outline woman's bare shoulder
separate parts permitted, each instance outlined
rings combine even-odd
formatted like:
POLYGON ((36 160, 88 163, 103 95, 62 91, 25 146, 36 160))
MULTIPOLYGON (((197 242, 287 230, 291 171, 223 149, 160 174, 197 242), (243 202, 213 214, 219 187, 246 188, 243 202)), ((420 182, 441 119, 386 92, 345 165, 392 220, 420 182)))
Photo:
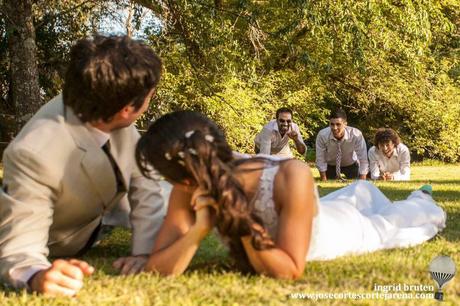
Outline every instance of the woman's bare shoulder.
POLYGON ((304 193, 309 194, 308 190, 313 188, 314 184, 310 168, 307 164, 301 161, 292 159, 281 163, 279 170, 275 178, 274 185, 274 196, 275 202, 281 203, 290 202, 292 196, 303 196, 304 193))
POLYGON ((286 179, 304 178, 302 179, 309 178, 312 176, 310 168, 308 164, 302 161, 295 159, 292 159, 284 161, 280 164, 279 174, 283 176, 286 179))

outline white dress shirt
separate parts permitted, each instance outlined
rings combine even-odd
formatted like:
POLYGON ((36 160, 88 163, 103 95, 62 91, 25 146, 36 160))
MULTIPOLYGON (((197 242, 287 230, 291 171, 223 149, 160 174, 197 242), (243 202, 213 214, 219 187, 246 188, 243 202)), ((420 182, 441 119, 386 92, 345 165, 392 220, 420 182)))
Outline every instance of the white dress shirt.
MULTIPOLYGON (((341 167, 349 166, 358 161, 359 166, 359 175, 366 175, 368 172, 368 164, 366 143, 360 130, 346 125, 344 137, 340 141, 341 150, 342 152, 341 167)), ((336 162, 338 141, 333 135, 330 126, 320 131, 316 139, 316 163, 317 167, 320 172, 326 172, 328 164, 329 165, 335 166, 336 162)))
MULTIPOLYGON (((273 155, 285 158, 292 158, 293 156, 289 144, 289 137, 286 132, 282 137, 279 131, 277 121, 274 119, 265 125, 260 133, 256 135, 255 140, 255 144, 260 149, 260 154, 273 155)), ((300 143, 304 144, 298 125, 294 123, 291 123, 291 129, 297 133, 297 138, 300 143)))
MULTIPOLYGON (((32 266, 16 269, 11 272, 11 277, 15 282, 14 287, 24 287, 28 288, 28 282, 31 277, 35 274, 41 270, 48 269, 51 265, 35 265, 37 266, 32 266)), ((98 145, 102 147, 110 138, 110 134, 102 131, 94 127, 87 123, 86 126, 90 132, 92 136, 98 145)))
POLYGON ((374 146, 370 148, 368 153, 370 165, 371 179, 378 179, 381 174, 388 172, 392 174, 394 180, 410 180, 410 153, 408 147, 401 143, 394 148, 393 154, 390 158, 386 157, 383 153, 374 146))

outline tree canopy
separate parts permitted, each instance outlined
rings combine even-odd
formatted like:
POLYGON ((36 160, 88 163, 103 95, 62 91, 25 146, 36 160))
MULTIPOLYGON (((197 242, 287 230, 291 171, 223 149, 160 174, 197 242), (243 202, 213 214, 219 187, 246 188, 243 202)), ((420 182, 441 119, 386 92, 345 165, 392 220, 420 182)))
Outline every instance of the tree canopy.
MULTIPOLYGON (((143 28, 143 36, 162 58, 165 68, 161 85, 148 116, 154 118, 171 110, 194 109, 209 115, 224 129, 231 144, 236 150, 252 152, 254 136, 282 105, 290 107, 295 111, 294 119, 300 126, 308 143, 313 143, 317 132, 327 125, 328 112, 340 106, 348 112, 350 125, 360 128, 370 142, 377 127, 388 126, 397 130, 416 158, 428 157, 451 161, 460 161, 460 27, 460 2, 456 0, 319 0, 315 1, 299 0, 282 1, 169 0, 160 1, 136 0, 135 5, 126 1, 54 1, 36 1, 34 14, 39 60, 40 84, 45 101, 59 90, 68 48, 75 39, 94 33, 102 18, 130 5, 136 10, 131 25, 137 28, 142 20, 141 7, 147 8, 155 16, 154 21, 143 28)), ((0 72, 4 77, 9 65, 2 58, 0 72)), ((3 97, 7 96, 5 89, 9 78, 5 78, 0 86, 3 97)), ((7 37, 0 23, 0 32, 4 42, 7 37)))

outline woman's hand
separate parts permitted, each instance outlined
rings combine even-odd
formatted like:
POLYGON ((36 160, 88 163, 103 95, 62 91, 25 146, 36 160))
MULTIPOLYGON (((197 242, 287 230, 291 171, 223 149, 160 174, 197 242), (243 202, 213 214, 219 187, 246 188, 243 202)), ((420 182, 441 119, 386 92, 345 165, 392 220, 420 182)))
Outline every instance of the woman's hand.
MULTIPOLYGON (((257 223, 253 223, 251 226, 253 230, 259 232, 262 237, 262 238, 266 244, 267 247, 275 247, 275 243, 274 243, 273 239, 264 227, 257 223)), ((252 241, 252 236, 249 235, 249 238, 250 236, 252 241)))
POLYGON ((208 192, 199 187, 194 190, 194 191, 192 195, 191 202, 192 208, 196 211, 200 210, 201 208, 209 206, 216 210, 217 212, 218 208, 218 205, 214 198, 211 197, 208 192))
POLYGON ((206 192, 202 188, 197 188, 194 192, 191 199, 191 203, 192 207, 195 212, 195 217, 196 217, 194 226, 198 229, 200 233, 203 237, 207 235, 215 225, 215 212, 217 212, 218 206, 216 201, 206 192))

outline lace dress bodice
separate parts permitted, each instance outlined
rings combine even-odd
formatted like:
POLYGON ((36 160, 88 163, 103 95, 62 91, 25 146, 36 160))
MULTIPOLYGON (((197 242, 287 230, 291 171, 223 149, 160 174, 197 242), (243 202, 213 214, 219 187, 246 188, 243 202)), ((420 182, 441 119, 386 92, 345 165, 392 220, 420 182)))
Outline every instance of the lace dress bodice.
MULTIPOLYGON (((254 213, 261 218, 272 239, 276 239, 278 228, 278 213, 277 213, 273 197, 275 177, 279 169, 279 165, 266 165, 260 178, 258 191, 252 201, 254 206, 254 213)), ((314 248, 317 243, 316 234, 319 224, 319 210, 318 199, 319 199, 316 187, 314 188, 315 200, 315 204, 317 213, 313 220, 310 244, 310 249, 314 248)))
POLYGON ((257 192, 252 201, 254 209, 254 213, 261 218, 264 223, 264 225, 272 237, 274 238, 276 234, 278 223, 278 216, 276 211, 275 204, 273 199, 274 179, 279 168, 279 165, 274 165, 265 167, 260 178, 259 187, 257 192))

